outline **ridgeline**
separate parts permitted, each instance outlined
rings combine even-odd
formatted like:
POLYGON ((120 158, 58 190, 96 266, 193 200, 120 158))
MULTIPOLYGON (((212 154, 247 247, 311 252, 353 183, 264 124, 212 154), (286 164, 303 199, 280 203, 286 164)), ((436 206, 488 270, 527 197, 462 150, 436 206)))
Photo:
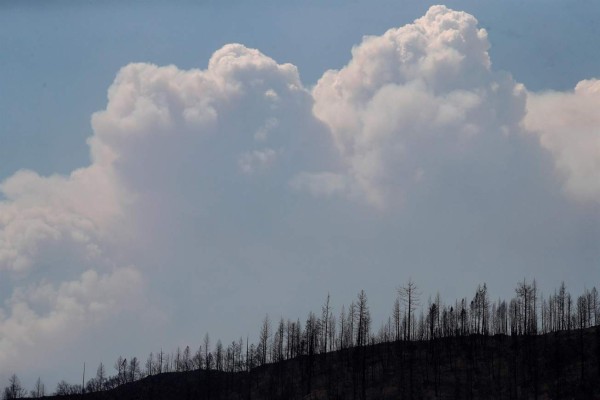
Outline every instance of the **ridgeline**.
POLYGON ((534 335, 511 336, 503 335, 486 336, 476 334, 419 341, 396 341, 346 349, 322 354, 306 355, 253 368, 248 372, 227 372, 215 370, 202 370, 162 373, 121 385, 113 389, 94 393, 46 397, 57 400, 78 399, 101 400, 133 399, 156 400, 218 399, 222 400, 307 399, 600 399, 600 326, 591 328, 534 335))
MULTIPOLYGON (((207 333, 195 353, 188 346, 173 353, 151 352, 143 366, 137 358, 118 358, 114 364, 115 375, 110 376, 102 362, 97 368, 96 375, 82 385, 59 382, 53 396, 49 397, 40 378, 29 398, 107 400, 185 400, 358 399, 600 399, 600 297, 595 287, 573 298, 564 285, 547 297, 538 294, 536 281, 517 283, 515 298, 491 302, 485 284, 478 286, 471 301, 464 298, 445 305, 438 295, 421 307, 420 294, 412 280, 398 290, 392 313, 375 333, 371 328, 371 317, 365 292, 361 291, 347 309, 343 305, 336 318, 328 295, 319 316, 311 311, 304 322, 280 319, 273 330, 268 314, 262 322, 257 344, 241 338, 224 347, 219 339, 213 347, 207 333)), ((3 399, 26 398, 26 392, 14 374, 3 392, 3 399)))

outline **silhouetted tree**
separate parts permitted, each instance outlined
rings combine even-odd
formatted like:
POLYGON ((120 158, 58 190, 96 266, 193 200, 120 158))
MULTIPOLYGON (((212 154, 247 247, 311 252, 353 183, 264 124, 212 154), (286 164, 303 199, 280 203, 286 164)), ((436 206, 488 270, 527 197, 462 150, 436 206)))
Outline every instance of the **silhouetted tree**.
POLYGON ((115 370, 117 370, 117 379, 120 385, 127 382, 127 360, 121 356, 119 356, 114 365, 115 370))
POLYGON ((286 358, 285 353, 284 347, 285 349, 286 328, 286 324, 282 316, 279 321, 279 323, 275 335, 273 349, 273 361, 277 362, 282 361, 286 358))
POLYGON ((327 344, 328 346, 329 332, 330 308, 330 294, 328 293, 325 303, 322 308, 322 315, 321 319, 323 326, 323 337, 322 341, 323 345, 323 349, 322 352, 328 352, 327 344))
POLYGON ((260 354, 258 361, 259 365, 263 365, 267 363, 268 359, 267 360, 269 339, 271 335, 271 331, 270 320, 268 314, 267 314, 264 319, 260 330, 259 339, 258 349, 260 354))
POLYGON ((145 374, 146 376, 150 376, 154 375, 155 371, 155 365, 154 356, 152 352, 148 355, 148 357, 145 364, 145 374))
POLYGON ((64 380, 61 380, 57 385, 56 392, 55 390, 55 395, 63 396, 66 395, 77 395, 81 394, 82 389, 81 385, 76 385, 70 384, 64 380))
POLYGON ((211 369, 209 355, 210 338, 208 333, 206 333, 204 337, 204 343, 203 341, 204 346, 204 350, 205 354, 204 353, 205 369, 207 370, 211 369))
POLYGON ((36 381, 34 389, 30 392, 30 397, 35 398, 40 398, 45 396, 45 386, 42 382, 40 376, 36 381))
POLYGON ((472 320, 470 332, 478 334, 489 334, 489 300, 487 294, 487 287, 484 282, 483 286, 479 285, 475 295, 471 303, 471 310, 470 315, 472 320))
POLYGON ((521 325, 518 329, 519 332, 526 335, 535 334, 537 330, 537 319, 536 304, 537 298, 535 282, 532 284, 527 283, 525 278, 522 283, 518 283, 516 290, 519 299, 518 304, 521 308, 519 322, 521 325))
POLYGON ((593 323, 594 326, 600 325, 600 304, 598 292, 596 288, 594 286, 590 292, 589 299, 589 306, 591 310, 591 315, 590 319, 593 317, 594 322, 593 323))
POLYGON ((194 355, 192 360, 193 368, 197 370, 203 369, 202 368, 204 364, 204 359, 203 355, 202 346, 200 345, 198 349, 194 355))
POLYGON ((345 306, 342 306, 340 313, 339 322, 339 330, 338 349, 344 349, 348 347, 347 336, 348 324, 345 310, 345 306))
POLYGON ((419 299, 420 293, 415 283, 410 278, 408 282, 405 286, 398 288, 398 294, 402 302, 404 303, 407 314, 407 331, 405 339, 410 341, 412 337, 412 328, 413 312, 419 304, 419 299))
POLYGON ((188 346, 187 345, 182 354, 182 361, 181 359, 182 366, 182 370, 185 371, 189 371, 194 368, 193 367, 191 352, 190 347, 188 346))
POLYGON ((4 389, 3 398, 7 400, 12 399, 18 399, 26 397, 26 391, 22 386, 20 381, 16 374, 13 374, 9 379, 9 385, 4 389))
POLYGON ((164 354, 162 348, 161 349, 159 353, 157 353, 157 357, 156 364, 155 373, 158 374, 162 373, 163 371, 164 354))
POLYGON ((215 349, 215 366, 216 370, 221 371, 223 371, 223 359, 224 355, 223 350, 223 346, 221 341, 220 338, 217 342, 215 349))
POLYGON ((137 358, 138 357, 132 357, 129 364, 127 372, 127 380, 128 382, 132 382, 137 380, 140 378, 141 374, 140 364, 137 358))
POLYGON ((400 340, 401 338, 401 326, 402 318, 400 304, 400 300, 398 296, 396 296, 394 303, 393 309, 393 313, 394 333, 395 333, 394 338, 396 340, 400 340))
POLYGON ((368 344, 368 340, 370 328, 371 321, 370 312, 367 303, 367 297, 365 292, 362 289, 358 296, 357 304, 356 308, 358 325, 357 327, 356 344, 359 348, 360 347, 368 344))

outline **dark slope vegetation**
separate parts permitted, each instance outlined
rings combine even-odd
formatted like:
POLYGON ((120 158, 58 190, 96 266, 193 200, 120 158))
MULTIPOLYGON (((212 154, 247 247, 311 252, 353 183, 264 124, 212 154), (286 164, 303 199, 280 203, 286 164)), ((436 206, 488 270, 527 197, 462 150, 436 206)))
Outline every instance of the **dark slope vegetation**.
POLYGON ((540 335, 471 335, 433 339, 424 341, 398 341, 351 348, 322 354, 306 355, 254 368, 249 372, 230 373, 212 370, 163 373, 125 384, 111 390, 81 395, 55 396, 50 399, 87 399, 91 400, 134 399, 160 400, 207 399, 233 400, 242 399, 520 399, 600 399, 600 326, 586 329, 554 332, 540 335))
MULTIPOLYGON (((136 357, 126 358, 119 356, 113 366, 116 375, 111 375, 103 363, 99 365, 95 376, 85 381, 85 372, 81 385, 59 382, 54 393, 64 398, 111 399, 362 399, 551 399, 600 399, 600 297, 595 287, 574 298, 567 290, 564 283, 548 297, 538 294, 536 282, 518 282, 513 299, 491 301, 485 284, 478 286, 471 301, 465 297, 446 305, 438 295, 423 305, 417 285, 410 281, 398 290, 392 313, 376 333, 373 329, 366 293, 362 290, 348 308, 342 306, 338 317, 334 316, 328 295, 319 315, 310 311, 305 322, 280 319, 274 328, 267 314, 261 325, 257 344, 242 338, 224 346, 219 339, 212 347, 208 333, 195 352, 188 346, 171 353, 151 352, 144 364, 136 357)), ((4 391, 4 399, 22 398, 26 394, 17 377, 13 375, 4 391)), ((39 378, 30 397, 44 398, 44 386, 39 378)))

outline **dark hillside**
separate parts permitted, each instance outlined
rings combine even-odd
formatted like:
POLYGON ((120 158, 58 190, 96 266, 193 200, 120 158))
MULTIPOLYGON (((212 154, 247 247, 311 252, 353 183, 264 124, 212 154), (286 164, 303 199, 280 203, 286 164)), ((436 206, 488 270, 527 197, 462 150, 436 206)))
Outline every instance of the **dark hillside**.
POLYGON ((600 326, 589 329, 553 332, 541 335, 495 336, 473 335, 441 338, 424 341, 397 341, 350 348, 322 354, 306 355, 254 368, 248 372, 196 371, 161 373, 106 391, 81 395, 53 396, 48 399, 87 399, 91 400, 134 399, 156 400, 211 399, 225 400, 258 399, 600 399, 600 326))

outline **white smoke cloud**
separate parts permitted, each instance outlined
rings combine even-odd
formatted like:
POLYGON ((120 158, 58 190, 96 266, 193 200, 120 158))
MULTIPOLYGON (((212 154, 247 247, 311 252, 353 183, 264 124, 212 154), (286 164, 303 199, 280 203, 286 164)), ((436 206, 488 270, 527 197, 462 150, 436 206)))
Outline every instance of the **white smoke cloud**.
MULTIPOLYGON (((215 52, 205 70, 136 63, 121 68, 109 90, 107 107, 92 116, 93 136, 88 140, 92 163, 65 176, 42 177, 31 171, 20 171, 0 184, 0 270, 16 285, 0 310, 0 375, 10 366, 32 364, 42 348, 67 346, 67 339, 118 316, 158 305, 143 291, 157 269, 197 269, 210 270, 210 261, 220 265, 252 259, 256 270, 269 250, 293 266, 295 250, 265 249, 289 232, 309 242, 317 226, 294 234, 286 222, 271 228, 269 219, 296 213, 297 220, 310 213, 286 192, 289 188, 322 197, 339 194, 385 208, 403 200, 422 185, 439 185, 431 204, 439 205, 451 184, 471 178, 470 187, 496 189, 483 203, 492 203, 516 188, 510 173, 527 166, 522 160, 530 149, 518 155, 514 166, 504 166, 515 147, 523 146, 520 124, 525 113, 526 91, 508 75, 493 71, 489 57, 487 34, 470 15, 434 5, 420 20, 377 37, 367 37, 353 49, 351 61, 339 71, 327 71, 311 92, 302 85, 296 66, 279 63, 256 50, 232 43, 215 52), (183 244, 203 242, 196 254, 183 244), (240 241, 246 248, 230 251, 240 241), (245 236, 259 236, 258 244, 245 236)), ((542 145, 556 157, 558 168, 566 175, 569 191, 587 198, 599 195, 597 118, 592 112, 597 106, 597 82, 581 83, 574 93, 529 94, 527 128, 539 133, 542 145), (542 119, 550 110, 556 123, 542 119), (579 128, 571 135, 562 134, 571 127, 579 128), (557 103, 566 101, 570 108, 560 109, 557 103)), ((235 275, 232 271, 219 272, 228 285, 235 275)))
POLYGON ((270 148, 266 148, 262 150, 256 150, 242 154, 239 160, 239 164, 240 168, 244 173, 249 174, 253 174, 261 171, 270 167, 275 161, 277 157, 278 153, 276 150, 270 148))
POLYGON ((29 286, 16 288, 11 297, 6 302, 6 309, 0 309, 0 363, 3 367, 1 373, 10 372, 4 368, 18 369, 41 363, 40 356, 47 360, 67 347, 72 339, 77 337, 87 330, 98 326, 104 321, 117 313, 135 310, 143 303, 142 278, 138 270, 126 266, 101 275, 93 270, 87 270, 76 280, 63 282, 58 285, 42 282, 29 286))
POLYGON ((111 248, 122 238, 123 204, 127 197, 121 192, 111 169, 93 165, 76 171, 67 176, 42 177, 31 171, 20 171, 2 183, 0 190, 5 199, 0 203, 0 272, 3 280, 11 282, 13 289, 0 308, 0 377, 35 365, 42 367, 51 365, 54 356, 63 352, 75 339, 100 326, 103 322, 144 305, 141 273, 136 267, 120 267, 119 260, 111 256, 111 248))
MULTIPOLYGON (((492 71, 488 51, 489 45, 486 31, 477 27, 477 19, 467 13, 453 11, 443 6, 433 6, 424 16, 413 23, 397 29, 391 29, 381 36, 364 38, 362 43, 353 49, 351 61, 343 69, 327 71, 313 90, 315 101, 314 113, 330 127, 338 148, 346 163, 348 176, 353 182, 354 192, 359 191, 372 204, 383 206, 391 200, 398 200, 433 169, 443 168, 444 163, 469 153, 482 136, 515 132, 524 113, 525 91, 509 77, 492 71)), ((347 188, 337 179, 331 182, 337 188, 347 188)), ((323 181, 322 177, 317 177, 320 188, 323 181)))
POLYGON ((575 199, 586 202, 600 202, 600 80, 581 80, 572 92, 555 92, 529 93, 527 103, 528 112, 524 122, 525 127, 535 133, 539 137, 540 145, 551 153, 555 161, 556 168, 564 181, 566 192, 575 199))
POLYGON ((38 349, 66 345, 60 338, 78 334, 98 322, 129 311, 122 304, 140 306, 145 265, 138 265, 127 246, 159 235, 173 215, 188 207, 210 212, 226 195, 230 185, 244 184, 250 175, 268 175, 285 190, 293 168, 308 162, 317 152, 310 150, 327 140, 316 128, 323 128, 312 115, 312 98, 300 81, 297 69, 291 64, 280 64, 256 50, 232 43, 215 52, 206 70, 180 70, 174 66, 160 67, 148 64, 131 64, 121 69, 109 90, 107 108, 92 116, 93 135, 89 140, 92 164, 65 176, 42 177, 31 171, 20 171, 0 184, 0 266, 16 284, 0 314, 0 369, 16 366, 16 356, 31 361, 38 349), (148 219, 162 225, 146 229, 148 219), (216 195, 218 199, 211 205, 206 199, 216 195), (120 267, 132 263, 135 267, 120 267))
POLYGON ((297 190, 305 190, 317 197, 328 197, 337 193, 350 193, 352 189, 352 185, 347 176, 341 174, 330 172, 324 172, 312 173, 302 172, 295 176, 290 183, 291 187, 297 190))
POLYGON ((0 204, 0 270, 4 269, 24 275, 40 260, 47 259, 55 248, 60 248, 62 252, 61 257, 78 254, 79 258, 88 262, 101 259, 102 253, 102 238, 106 231, 121 215, 120 204, 124 198, 109 168, 90 167, 74 171, 69 177, 56 175, 48 177, 42 177, 31 171, 20 171, 2 183, 0 189, 5 199, 0 204))
POLYGON ((278 64, 258 51, 236 44, 230 44, 214 53, 206 70, 182 71, 173 66, 161 67, 145 64, 133 64, 121 69, 109 91, 109 102, 105 111, 94 114, 92 121, 94 136, 90 141, 94 162, 99 165, 112 164, 127 187, 137 193, 151 191, 165 193, 165 186, 173 185, 173 176, 177 176, 179 188, 187 183, 198 188, 199 176, 218 173, 233 180, 242 179, 240 170, 246 173, 268 167, 278 170, 290 168, 290 162, 314 157, 311 148, 324 140, 311 125, 318 125, 311 114, 312 100, 309 92, 302 87, 296 67, 290 64, 278 64))
POLYGON ((89 140, 93 164, 75 171, 69 176, 42 177, 31 171, 21 171, 4 181, 0 187, 5 200, 0 203, 0 269, 25 272, 44 256, 41 249, 54 246, 63 248, 68 243, 85 249, 85 257, 92 258, 100 254, 103 243, 112 237, 129 210, 149 199, 150 193, 161 195, 175 184, 183 191, 190 182, 198 186, 197 177, 206 174, 214 175, 216 164, 220 167, 219 174, 243 175, 270 167, 285 154, 289 160, 303 151, 310 157, 310 152, 295 147, 289 142, 304 143, 310 134, 302 132, 311 118, 310 110, 312 103, 309 92, 302 88, 296 68, 289 64, 280 65, 259 52, 240 45, 227 45, 213 55, 207 70, 182 71, 173 66, 162 67, 146 64, 131 64, 121 70, 110 88, 106 110, 94 114, 92 121, 94 134, 89 140), (276 116, 284 115, 285 123, 279 123, 276 116))

